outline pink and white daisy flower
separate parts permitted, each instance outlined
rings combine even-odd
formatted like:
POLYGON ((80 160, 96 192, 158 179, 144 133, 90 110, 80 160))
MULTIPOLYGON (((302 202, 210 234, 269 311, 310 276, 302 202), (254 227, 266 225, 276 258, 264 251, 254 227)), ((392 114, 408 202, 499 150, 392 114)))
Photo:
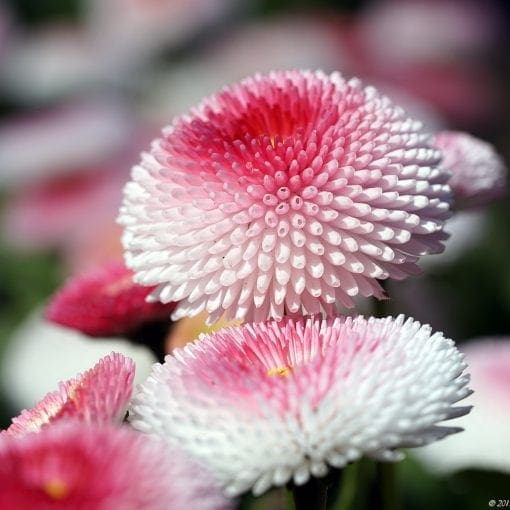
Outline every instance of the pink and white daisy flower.
POLYGON ((119 220, 125 227, 124 242, 127 266, 134 270, 138 284, 158 286, 151 296, 163 302, 180 301, 173 318, 208 312, 212 322, 226 312, 228 318, 258 321, 301 312, 335 314, 335 302, 352 308, 354 295, 385 297, 378 280, 389 278, 401 279, 418 271, 416 263, 421 255, 442 251, 442 226, 449 213, 447 174, 438 166, 441 153, 430 146, 429 137, 421 131, 421 125, 371 87, 364 88, 357 79, 346 80, 338 73, 283 71, 246 79, 205 100, 189 114, 176 118, 132 171, 132 181, 127 185, 119 220))
POLYGON ((443 154, 443 166, 452 173, 449 183, 453 191, 456 207, 465 208, 487 204, 503 196, 506 190, 506 168, 504 162, 492 145, 463 132, 457 132, 443 131, 434 135, 434 146, 441 150, 443 154))
POLYGON ((126 268, 122 260, 115 260, 73 278, 53 297, 46 311, 46 318, 55 323, 78 330, 90 336, 127 336, 141 326, 152 321, 168 319, 176 304, 150 303, 146 301, 147 295, 151 292, 151 288, 138 285, 133 282, 133 273, 126 268))
POLYGON ((113 353, 102 359, 91 369, 75 378, 60 383, 58 390, 48 394, 30 410, 23 410, 19 416, 12 419, 12 425, 2 434, 18 436, 37 431, 49 424, 64 419, 72 418, 91 423, 98 423, 121 422, 124 418, 132 392, 135 367, 133 360, 118 353, 113 353))
POLYGON ((176 357, 167 356, 165 364, 155 364, 152 374, 135 395, 130 410, 130 421, 134 428, 156 435, 180 446, 211 468, 228 494, 235 495, 251 489, 258 495, 273 485, 283 485, 292 479, 298 485, 305 483, 311 476, 325 476, 329 465, 340 468, 364 455, 386 461, 395 461, 403 458, 396 448, 419 446, 432 442, 460 429, 441 426, 440 422, 465 414, 470 408, 453 405, 469 394, 467 375, 463 374, 466 364, 452 341, 411 319, 406 320, 401 316, 396 319, 354 318, 283 320, 225 329, 174 352, 176 357))
POLYGON ((96 510, 158 510, 177 509, 226 510, 232 506, 213 484, 211 476, 177 451, 167 449, 160 442, 126 428, 85 424, 74 421, 52 425, 37 434, 30 434, 22 438, 0 437, 0 507, 19 510, 50 509, 75 510, 79 509, 96 510))

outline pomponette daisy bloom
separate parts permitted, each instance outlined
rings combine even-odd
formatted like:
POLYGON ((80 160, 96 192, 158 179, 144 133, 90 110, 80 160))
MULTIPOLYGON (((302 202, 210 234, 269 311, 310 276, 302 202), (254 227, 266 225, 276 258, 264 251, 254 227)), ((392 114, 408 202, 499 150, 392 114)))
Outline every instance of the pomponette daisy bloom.
POLYGON ((113 353, 99 361, 93 368, 73 379, 60 383, 58 390, 49 393, 30 410, 23 410, 19 416, 12 419, 12 423, 8 429, 1 434, 19 436, 38 431, 44 426, 57 421, 71 418, 91 423, 112 423, 121 422, 124 418, 132 392, 135 367, 134 361, 118 353, 113 353))
POLYGON ((151 296, 163 302, 179 301, 173 319, 208 311, 212 322, 227 311, 227 317, 255 321, 299 313, 334 312, 336 301, 350 308, 356 295, 383 297, 384 293, 377 279, 402 278, 417 271, 416 262, 421 255, 442 251, 442 223, 449 213, 447 175, 439 166, 440 152, 432 147, 420 124, 372 87, 364 88, 358 79, 345 80, 339 73, 284 71, 246 79, 204 100, 188 114, 175 119, 132 171, 132 181, 126 185, 119 220, 125 229, 123 238, 127 264, 136 274, 137 283, 158 286, 151 296))
POLYGON ((502 197, 506 191, 506 167, 501 157, 492 145, 488 143, 463 132, 455 132, 445 131, 434 135, 434 146, 441 150, 443 157, 442 163, 446 170, 451 171, 451 177, 449 181, 454 196, 456 208, 465 208, 489 204, 492 201, 502 197))
POLYGON ((466 364, 452 341, 411 319, 406 320, 401 316, 396 319, 354 318, 283 320, 225 329, 174 352, 176 357, 167 356, 165 364, 154 364, 153 372, 134 397, 130 411, 130 421, 134 428, 156 435, 178 445, 211 467, 228 494, 235 495, 251 489, 258 495, 273 485, 283 485, 292 479, 298 485, 305 483, 311 476, 325 476, 329 465, 340 468, 364 455, 386 461, 399 460, 403 455, 396 448, 421 446, 461 429, 442 426, 441 422, 467 413, 470 408, 453 405, 469 394, 467 375, 463 374, 466 364))
POLYGON ((175 304, 149 303, 145 299, 152 289, 133 283, 133 274, 120 259, 107 263, 73 278, 54 296, 49 304, 45 315, 47 319, 58 324, 72 328, 91 336, 99 337, 119 335, 126 336, 133 332, 144 324, 169 318, 175 304))
POLYGON ((99 426, 72 421, 53 425, 36 434, 30 434, 22 438, 0 437, 0 508, 16 510, 54 509, 71 510, 85 509, 90 510, 157 510, 180 509, 225 510, 232 506, 214 485, 211 477, 202 467, 191 462, 179 452, 167 449, 161 442, 125 427, 99 426))

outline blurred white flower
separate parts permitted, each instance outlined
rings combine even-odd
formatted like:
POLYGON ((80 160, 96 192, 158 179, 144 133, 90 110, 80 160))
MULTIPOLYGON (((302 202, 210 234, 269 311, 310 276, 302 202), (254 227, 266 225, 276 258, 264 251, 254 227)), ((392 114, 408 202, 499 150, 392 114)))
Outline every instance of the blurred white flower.
POLYGON ((430 445, 414 453, 431 471, 443 474, 465 469, 478 468, 501 471, 510 474, 510 337, 492 338, 482 338, 462 346, 472 378, 472 386, 476 390, 470 400, 474 407, 470 415, 458 419, 458 424, 465 428, 465 432, 438 445, 430 445))
POLYGON ((39 309, 26 319, 15 332, 8 343, 1 361, 0 378, 4 394, 8 396, 12 404, 20 408, 30 408, 58 385, 59 381, 74 378, 77 373, 86 371, 100 359, 113 351, 121 353, 133 359, 136 365, 135 384, 145 380, 155 359, 147 348, 130 343, 122 338, 110 339, 91 339, 73 330, 50 323, 42 318, 42 313, 39 309))
POLYGON ((451 236, 444 242, 445 248, 443 253, 439 254, 435 257, 427 257, 422 260, 421 266, 426 269, 437 267, 453 263, 468 251, 478 245, 481 241, 486 231, 487 223, 487 216, 485 211, 479 210, 466 211, 456 212, 445 224, 444 230, 451 236))

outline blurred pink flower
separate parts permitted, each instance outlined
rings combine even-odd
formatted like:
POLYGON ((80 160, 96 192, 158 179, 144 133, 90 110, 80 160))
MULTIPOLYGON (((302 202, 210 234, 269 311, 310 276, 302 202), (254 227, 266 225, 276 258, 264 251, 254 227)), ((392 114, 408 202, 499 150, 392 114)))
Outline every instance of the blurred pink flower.
MULTIPOLYGON (((213 93, 225 84, 237 81, 252 74, 269 72, 274 69, 289 68, 334 70, 339 69, 347 70, 355 62, 351 62, 352 49, 346 35, 350 32, 353 22, 349 18, 336 16, 331 13, 318 10, 302 15, 289 13, 241 24, 212 40, 192 57, 180 63, 151 71, 144 92, 145 109, 159 124, 168 122, 168 118, 185 112, 202 98, 213 93)), ((385 84, 377 84, 383 86, 384 92, 398 104, 403 106, 411 115, 425 121, 427 129, 437 130, 442 123, 431 106, 419 101, 404 90, 385 84)))
POLYGON ((12 37, 3 62, 0 68, 0 87, 5 94, 19 102, 33 103, 37 101, 54 101, 56 97, 86 89, 108 81, 113 81, 113 75, 107 76, 101 53, 94 48, 85 30, 75 24, 54 23, 31 28, 29 32, 19 31, 12 37))
POLYGON ((107 222, 109 216, 113 225, 114 214, 121 200, 121 187, 127 173, 105 168, 100 170, 93 169, 76 172, 71 175, 38 180, 33 184, 19 189, 11 197, 4 212, 4 237, 14 246, 26 249, 60 247, 69 243, 74 238, 82 235, 81 231, 91 224, 90 216, 94 217, 99 208, 103 216, 103 221, 107 222))
POLYGON ((132 360, 118 353, 113 353, 98 362, 93 368, 73 379, 60 383, 58 390, 48 394, 30 410, 23 410, 19 416, 12 419, 12 423, 8 429, 1 434, 6 435, 19 436, 38 431, 45 426, 60 420, 73 418, 90 423, 100 423, 119 422, 123 420, 132 391, 135 366, 132 360))
POLYGON ((450 0, 446 3, 442 0, 381 0, 367 6, 360 16, 357 30, 375 59, 394 61, 398 64, 405 62, 410 63, 467 58, 484 55, 496 46, 502 27, 500 14, 494 1, 488 0, 482 4, 476 0, 450 0), (398 36, 395 35, 395 27, 398 27, 398 36))
POLYGON ((416 263, 421 255, 443 251, 443 222, 449 215, 449 187, 443 184, 448 176, 438 165, 440 154, 430 146, 429 137, 421 131, 421 125, 371 87, 364 88, 357 79, 347 81, 338 73, 283 71, 247 79, 208 98, 188 114, 174 120, 132 173, 132 181, 127 185, 119 219, 125 228, 126 265, 135 271, 137 283, 159 286, 151 296, 164 302, 179 301, 173 318, 209 311, 211 323, 226 312, 228 318, 261 321, 269 317, 280 318, 286 314, 326 312, 335 315, 336 302, 352 308, 354 295, 385 297, 377 279, 400 278, 419 272, 416 263))
POLYGON ((122 249, 120 241, 121 231, 115 220, 122 197, 122 188, 127 178, 130 166, 139 156, 139 152, 149 139, 146 135, 155 136, 152 129, 144 127, 133 135, 126 138, 123 148, 112 156, 92 165, 73 170, 69 169, 63 175, 34 177, 29 184, 17 187, 6 202, 2 217, 3 239, 17 249, 40 249, 57 248, 63 256, 70 274, 91 269, 112 259, 121 257, 122 249))
POLYGON ((0 508, 18 510, 50 509, 75 510, 81 509, 94 510, 155 510, 180 509, 225 510, 233 506, 222 496, 214 485, 211 476, 177 451, 168 449, 158 441, 124 427, 98 426, 72 421, 53 425, 36 434, 30 434, 22 438, 0 437, 0 508))
POLYGON ((472 377, 472 384, 476 391, 471 400, 475 407, 470 415, 461 419, 461 425, 467 428, 465 432, 439 446, 431 445, 415 453, 433 472, 446 473, 466 469, 475 469, 479 468, 510 473, 510 436, 508 432, 510 425, 510 337, 489 337, 474 340, 462 346, 472 377))
POLYGON ((466 384, 470 377, 462 373, 466 366, 452 341, 411 319, 406 320, 401 316, 396 319, 353 318, 284 320, 224 329, 206 336, 167 357, 163 365, 155 364, 151 376, 140 387, 132 402, 129 413, 132 426, 176 444, 208 465, 216 474, 227 494, 237 495, 252 488, 254 494, 261 494, 273 485, 284 485, 291 479, 299 486, 311 476, 324 476, 331 465, 340 468, 364 455, 384 461, 396 461, 404 457, 396 448, 422 446, 461 429, 441 426, 441 422, 467 413, 470 408, 454 405, 471 393, 466 384))
POLYGON ((122 261, 115 260, 70 279, 57 293, 50 302, 46 311, 46 318, 58 324, 78 330, 90 336, 127 336, 143 324, 156 320, 167 319, 170 323, 170 315, 176 304, 149 303, 145 299, 152 289, 138 285, 133 282, 133 273, 127 269, 122 261))
POLYGON ((452 175, 449 181, 454 197, 456 208, 466 208, 490 204, 494 200, 502 197, 506 191, 506 175, 507 171, 504 162, 492 145, 466 133, 447 131, 434 134, 434 146, 441 150, 443 154, 442 164, 446 170, 450 171, 452 175))
POLYGON ((229 0, 83 0, 83 16, 78 22, 70 23, 61 22, 45 24, 26 33, 20 31, 10 44, 0 71, 0 86, 10 97, 27 102, 52 100, 64 94, 74 93, 100 86, 115 87, 125 90, 127 84, 136 86, 138 82, 137 69, 146 69, 153 58, 167 49, 178 47, 198 36, 206 29, 223 22, 232 11, 245 9, 250 0, 241 3, 229 0))
POLYGON ((85 99, 61 105, 27 117, 18 117, 11 121, 4 122, 0 127, 0 184, 4 186, 20 186, 33 185, 36 180, 69 174, 85 166, 92 167, 110 157, 125 146, 133 133, 133 121, 129 119, 129 114, 121 103, 111 98, 85 99))
MULTIPOLYGON (((221 21, 237 4, 233 0, 89 0, 85 3, 86 17, 86 28, 92 41, 102 50, 102 57, 105 63, 116 69, 124 72, 143 62, 166 47, 174 47, 189 40, 206 27, 221 21)), ((242 3, 248 4, 249 0, 242 3)))
POLYGON ((458 124, 468 125, 487 122, 498 115, 503 93, 488 64, 488 56, 496 50, 502 31, 497 5, 492 1, 482 4, 472 0, 453 0, 446 3, 440 0, 388 0, 370 4, 338 33, 347 59, 344 70, 376 83, 385 92, 385 85, 396 86, 429 103, 458 124), (394 33, 398 26, 398 38, 394 33))

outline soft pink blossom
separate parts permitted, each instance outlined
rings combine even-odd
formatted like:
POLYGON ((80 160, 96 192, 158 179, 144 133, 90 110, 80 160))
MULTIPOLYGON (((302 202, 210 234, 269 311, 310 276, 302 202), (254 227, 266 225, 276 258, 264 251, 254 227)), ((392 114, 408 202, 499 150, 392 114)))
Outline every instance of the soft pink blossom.
POLYGON ((151 291, 151 287, 144 287, 133 283, 133 273, 126 268, 122 260, 114 260, 93 269, 70 279, 56 294, 49 303, 46 312, 46 318, 51 321, 80 331, 91 336, 127 336, 139 327, 152 321, 166 319, 170 322, 169 316, 176 304, 148 303, 146 297, 151 291))
MULTIPOLYGON (((201 30, 220 21, 232 11, 237 3, 233 0, 89 0, 85 3, 86 29, 91 40, 101 52, 101 59, 105 65, 110 65, 113 70, 126 75, 126 71, 145 62, 163 49, 169 47, 176 47, 189 40, 201 30)), ((251 0, 246 0, 242 4, 247 4, 251 0)))
POLYGON ((163 365, 155 364, 151 376, 140 386, 129 411, 130 421, 135 428, 158 436, 181 447, 209 465, 229 494, 238 494, 251 489, 258 495, 273 485, 283 485, 292 479, 298 485, 305 483, 310 476, 324 476, 330 465, 339 468, 363 456, 389 461, 401 460, 402 454, 396 449, 427 444, 459 430, 441 425, 443 421, 465 414, 470 408, 454 405, 471 393, 467 386, 469 375, 463 374, 466 364, 452 341, 411 319, 406 320, 401 316, 396 319, 353 318, 284 320, 224 329, 206 336, 167 357, 163 365))
POLYGON ((153 354, 147 347, 119 337, 102 338, 92 342, 89 337, 75 330, 64 327, 43 319, 43 310, 38 307, 24 319, 6 341, 0 362, 0 384, 12 407, 17 410, 33 408, 38 401, 43 399, 47 393, 54 392, 60 381, 76 378, 76 374, 85 372, 95 365, 97 361, 113 352, 117 352, 132 359, 136 365, 134 385, 144 381, 150 372, 152 365, 156 360, 153 354))
POLYGON ((506 191, 506 182, 507 170, 501 157, 491 144, 476 138, 466 133, 449 131, 434 134, 434 146, 441 150, 443 155, 442 165, 452 174, 449 182, 454 195, 455 205, 459 208, 466 208, 489 204, 504 195, 506 191))
POLYGON ((40 111, 36 114, 18 117, 3 122, 0 126, 0 184, 11 186, 33 185, 34 181, 53 176, 67 175, 84 167, 93 167, 126 146, 133 132, 133 123, 123 103, 110 97, 90 98, 65 103, 40 111))
POLYGON ((496 2, 489 0, 482 4, 476 0, 450 0, 446 3, 442 0, 381 0, 368 6, 361 13, 357 29, 372 53, 375 59, 393 60, 397 63, 406 62, 412 65, 417 62, 459 59, 483 55, 495 47, 501 32, 502 25, 496 2))
POLYGON ((91 229, 98 235, 98 229, 91 226, 99 211, 102 216, 102 225, 114 223, 114 214, 121 200, 121 188, 126 173, 115 168, 100 167, 83 169, 75 172, 71 175, 36 179, 29 185, 24 186, 13 192, 6 204, 3 220, 4 238, 15 247, 24 249, 61 248, 72 244, 74 240, 85 235, 84 231, 91 229))
POLYGON ((135 366, 132 360, 118 353, 113 353, 98 362, 93 368, 73 379, 60 383, 58 390, 48 394, 30 410, 23 410, 19 416, 12 419, 12 424, 3 434, 18 436, 39 430, 46 425, 65 419, 72 418, 91 423, 100 423, 119 422, 123 420, 132 391, 135 366))
POLYGON ((44 249, 57 249, 62 255, 68 269, 73 273, 91 269, 112 259, 122 257, 121 230, 115 220, 122 197, 122 188, 129 172, 129 167, 138 156, 141 149, 155 133, 150 127, 145 126, 136 130, 136 134, 125 139, 122 148, 106 158, 102 155, 98 163, 78 168, 73 168, 71 161, 66 162, 72 167, 61 170, 63 175, 33 175, 26 184, 19 183, 7 199, 3 213, 2 224, 4 240, 16 248, 25 250, 44 249))
POLYGON ((53 425, 36 434, 30 434, 21 438, 0 437, 0 508, 16 510, 122 510, 156 510, 179 509, 226 510, 232 506, 214 485, 212 478, 205 470, 174 449, 170 450, 156 440, 123 427, 101 426, 72 421, 53 425))
POLYGON ((247 79, 208 98, 186 115, 176 118, 132 171, 132 181, 127 185, 119 220, 125 227, 126 264, 136 273, 136 281, 144 285, 158 285, 152 297, 163 302, 180 301, 173 318, 208 311, 212 322, 226 312, 228 318, 258 320, 303 312, 314 313, 324 310, 334 315, 336 302, 351 308, 354 295, 385 297, 378 280, 389 278, 401 279, 418 271, 416 263, 421 255, 443 251, 443 222, 449 215, 449 187, 444 184, 448 175, 438 166, 441 153, 430 146, 429 136, 421 131, 421 125, 372 87, 365 87, 356 79, 346 80, 339 74, 326 75, 321 72, 282 71, 247 79))

